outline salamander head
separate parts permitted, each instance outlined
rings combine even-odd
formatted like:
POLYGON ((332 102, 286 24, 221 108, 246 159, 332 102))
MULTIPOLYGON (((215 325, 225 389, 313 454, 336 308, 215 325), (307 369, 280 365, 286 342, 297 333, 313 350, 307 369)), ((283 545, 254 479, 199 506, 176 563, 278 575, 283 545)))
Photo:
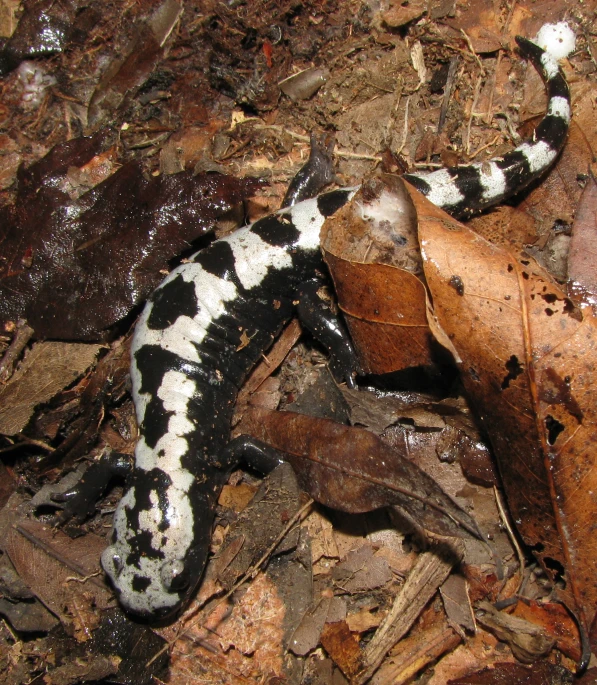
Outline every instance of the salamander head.
POLYGON ((128 611, 146 619, 161 620, 172 617, 187 601, 200 580, 207 556, 209 539, 195 540, 193 518, 187 494, 171 487, 164 489, 153 479, 151 489, 140 488, 138 484, 130 488, 119 504, 114 517, 112 543, 102 554, 101 563, 116 590, 121 604, 128 611))

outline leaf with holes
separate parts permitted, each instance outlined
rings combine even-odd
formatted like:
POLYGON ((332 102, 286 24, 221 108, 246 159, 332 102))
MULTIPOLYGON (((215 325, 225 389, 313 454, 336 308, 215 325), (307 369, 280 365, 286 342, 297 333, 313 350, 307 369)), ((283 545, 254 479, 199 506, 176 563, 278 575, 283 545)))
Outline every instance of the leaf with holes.
POLYGON ((493 245, 412 192, 418 210, 420 238, 426 276, 437 317, 459 355, 463 382, 494 447, 512 515, 521 534, 554 581, 560 577, 567 583, 560 596, 588 632, 595 617, 597 602, 597 535, 597 458, 594 447, 597 440, 597 390, 595 374, 597 367, 597 322, 591 308, 576 306, 546 272, 530 258, 521 257, 504 248, 493 245))

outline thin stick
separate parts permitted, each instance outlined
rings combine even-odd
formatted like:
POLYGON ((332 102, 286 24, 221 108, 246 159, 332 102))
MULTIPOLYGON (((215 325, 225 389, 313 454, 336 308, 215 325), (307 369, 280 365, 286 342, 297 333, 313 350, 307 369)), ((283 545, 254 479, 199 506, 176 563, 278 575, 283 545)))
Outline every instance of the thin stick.
POLYGON ((410 95, 406 98, 405 109, 404 121, 403 134, 403 138, 401 144, 399 148, 396 152, 396 155, 400 154, 405 146, 407 141, 408 135, 408 130, 409 108, 411 96, 410 95))
POLYGON ((485 145, 476 150, 473 154, 469 156, 469 159, 473 159, 479 154, 486 149, 494 145, 498 142, 501 137, 500 133, 494 137, 494 139, 485 145))
POLYGON ((453 56, 450 61, 446 83, 444 90, 444 95, 440 111, 437 128, 437 134, 439 135, 443 129, 446 120, 449 104, 456 80, 456 74, 459 61, 458 56, 453 56))
POLYGON ((516 552, 520 568, 520 578, 516 593, 517 595, 519 593, 523 582, 524 576, 525 562, 524 555, 513 530, 510 524, 509 518, 504 507, 501 495, 496 487, 494 485, 494 494, 500 518, 506 530, 512 544, 516 552))
POLYGON ((475 88, 473 102, 471 107, 471 111, 468 122, 467 127, 467 134, 466 139, 465 150, 468 157, 470 150, 470 144, 471 128, 472 124, 473 116, 480 93, 480 90, 483 76, 479 76, 476 83, 475 88))
POLYGON ((26 346, 33 335, 34 331, 27 323, 24 319, 19 319, 16 325, 16 331, 13 339, 0 362, 0 382, 6 382, 12 374, 14 365, 19 357, 21 353, 26 346))
POLYGON ((485 70, 482 63, 480 59, 475 51, 471 41, 464 29, 459 29, 464 38, 471 53, 477 62, 480 69, 483 75, 485 74, 485 70))

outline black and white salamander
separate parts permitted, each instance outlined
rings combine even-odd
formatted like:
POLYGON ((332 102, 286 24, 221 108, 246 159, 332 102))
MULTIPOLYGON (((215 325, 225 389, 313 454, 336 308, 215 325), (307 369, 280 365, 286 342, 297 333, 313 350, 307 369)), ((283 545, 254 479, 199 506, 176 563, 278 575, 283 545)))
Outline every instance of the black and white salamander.
MULTIPOLYGON (((217 497, 236 459, 234 451, 227 448, 233 407, 242 382, 308 291, 316 272, 323 269, 318 238, 324 220, 345 204, 357 192, 354 188, 329 192, 282 210, 217 241, 171 272, 151 296, 137 325, 132 346, 132 387, 139 428, 134 467, 126 492, 115 512, 111 545, 102 554, 102 563, 124 608, 152 620, 171 616, 185 604, 199 583, 206 562, 217 497)), ((568 86, 555 58, 525 39, 517 39, 521 51, 544 76, 549 98, 547 113, 530 139, 502 158, 471 165, 418 174, 409 174, 404 177, 434 203, 457 217, 484 209, 519 191, 551 166, 565 142, 571 113, 568 86)), ((318 326, 311 309, 298 305, 298 314, 312 313, 308 324, 330 349, 332 366, 337 376, 351 382, 356 363, 341 331, 334 324, 318 326)))

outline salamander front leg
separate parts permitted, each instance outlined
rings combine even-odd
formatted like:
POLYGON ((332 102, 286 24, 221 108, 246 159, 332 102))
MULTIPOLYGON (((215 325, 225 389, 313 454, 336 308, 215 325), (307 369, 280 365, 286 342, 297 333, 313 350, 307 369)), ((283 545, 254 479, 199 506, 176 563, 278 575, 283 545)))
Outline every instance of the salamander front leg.
POLYGON ((93 462, 87 469, 77 484, 67 492, 52 494, 52 499, 63 506, 63 510, 54 517, 54 524, 61 525, 72 519, 79 523, 92 516, 95 512, 97 501, 103 496, 114 477, 126 478, 132 470, 132 461, 129 455, 118 453, 108 449, 102 455, 99 461, 93 462))
POLYGON ((263 474, 267 474, 283 462, 285 454, 266 444, 247 435, 240 435, 232 440, 221 452, 219 461, 229 469, 233 468, 241 462, 243 462, 263 474))
POLYGON ((329 366, 337 382, 345 382, 351 388, 355 387, 354 377, 362 372, 348 333, 348 332, 340 319, 323 300, 318 293, 322 286, 322 282, 318 279, 312 279, 304 283, 299 290, 297 310, 299 318, 312 335, 328 349, 330 357, 329 366))

